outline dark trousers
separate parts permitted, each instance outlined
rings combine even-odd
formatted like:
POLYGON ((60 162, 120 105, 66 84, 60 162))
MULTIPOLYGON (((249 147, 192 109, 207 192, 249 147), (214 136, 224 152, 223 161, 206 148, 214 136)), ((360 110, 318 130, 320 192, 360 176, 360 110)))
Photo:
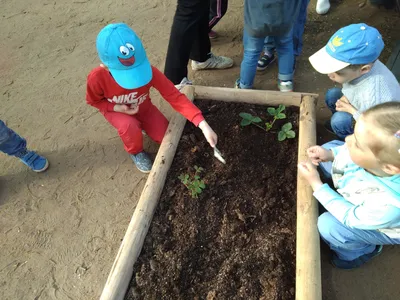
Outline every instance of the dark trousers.
POLYGON ((178 0, 178 3, 171 30, 164 72, 167 78, 175 84, 179 84, 184 77, 187 77, 187 65, 190 59, 201 62, 205 61, 210 57, 211 47, 210 41, 208 35, 209 29, 208 25, 209 19, 210 0, 178 0))
POLYGON ((225 14, 227 10, 228 6, 228 0, 211 0, 210 2, 209 21, 209 30, 211 30, 222 18, 225 14))

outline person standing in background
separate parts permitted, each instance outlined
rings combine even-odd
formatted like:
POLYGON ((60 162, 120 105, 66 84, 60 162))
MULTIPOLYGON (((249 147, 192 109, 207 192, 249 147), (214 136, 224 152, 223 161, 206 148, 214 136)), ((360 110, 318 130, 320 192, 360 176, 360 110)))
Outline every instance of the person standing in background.
POLYGON ((177 7, 174 18, 173 24, 171 30, 164 72, 167 78, 180 88, 184 85, 191 84, 187 77, 188 72, 187 65, 190 58, 192 61, 191 65, 193 70, 216 69, 223 69, 233 67, 233 60, 227 57, 214 55, 211 51, 211 43, 208 35, 209 31, 210 0, 178 0, 177 7))
POLYGON ((210 3, 209 24, 209 37, 210 39, 214 39, 218 37, 218 34, 214 31, 212 30, 215 25, 220 21, 225 14, 227 10, 228 6, 228 0, 211 0, 210 3))

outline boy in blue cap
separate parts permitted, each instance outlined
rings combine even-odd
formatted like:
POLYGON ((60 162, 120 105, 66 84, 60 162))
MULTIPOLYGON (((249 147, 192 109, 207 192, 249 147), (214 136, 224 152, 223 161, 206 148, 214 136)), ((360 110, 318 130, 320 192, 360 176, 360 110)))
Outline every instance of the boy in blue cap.
POLYGON ((391 101, 400 101, 400 86, 392 72, 382 63, 378 59, 384 47, 384 43, 378 30, 363 23, 359 24, 353 24, 340 29, 331 37, 327 45, 309 58, 312 65, 317 71, 323 74, 327 74, 332 81, 342 84, 342 88, 333 88, 327 91, 325 98, 326 103, 333 115, 329 122, 326 125, 327 129, 337 135, 340 139, 344 140, 346 136, 353 134, 354 130, 354 123, 359 117, 362 112, 378 104, 391 101))
POLYGON ((156 142, 161 143, 167 128, 168 122, 164 115, 151 103, 149 91, 152 86, 159 91, 163 98, 167 100, 173 108, 202 130, 205 137, 213 148, 217 142, 217 136, 204 119, 200 110, 183 94, 157 69, 151 65, 147 58, 145 50, 139 38, 132 29, 125 24, 109 24, 101 30, 97 37, 96 45, 98 54, 103 64, 92 70, 87 79, 87 87, 86 100, 88 104, 97 108, 110 123, 117 129, 127 151, 138 169, 142 172, 149 173, 153 164, 147 153, 143 149, 143 130, 156 142))
POLYGON ((33 151, 28 150, 26 146, 26 140, 20 136, 12 130, 0 119, 0 151, 11 156, 18 158, 27 166, 33 171, 38 173, 47 170, 49 164, 47 159, 33 151))

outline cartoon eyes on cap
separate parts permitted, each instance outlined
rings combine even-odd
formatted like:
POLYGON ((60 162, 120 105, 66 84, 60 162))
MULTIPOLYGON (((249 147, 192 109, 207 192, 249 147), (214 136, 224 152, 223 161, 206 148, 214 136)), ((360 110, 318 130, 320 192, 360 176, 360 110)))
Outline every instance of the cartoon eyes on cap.
POLYGON ((124 46, 120 46, 120 50, 119 48, 121 54, 125 56, 128 56, 129 54, 129 50, 128 48, 124 46))
POLYGON ((127 44, 124 46, 120 46, 120 50, 119 48, 121 54, 125 56, 128 56, 130 53, 131 50, 132 52, 136 49, 129 43, 125 43, 127 44))
POLYGON ((136 49, 133 47, 134 46, 129 43, 126 43, 126 47, 130 50, 133 51, 136 49))

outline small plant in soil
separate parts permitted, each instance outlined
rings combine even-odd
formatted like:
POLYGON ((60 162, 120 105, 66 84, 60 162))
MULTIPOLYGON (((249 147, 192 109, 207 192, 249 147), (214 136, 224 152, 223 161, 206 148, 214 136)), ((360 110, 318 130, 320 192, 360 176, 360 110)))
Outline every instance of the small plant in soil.
POLYGON ((189 174, 183 173, 177 178, 181 180, 181 181, 187 188, 190 191, 192 198, 198 198, 198 196, 206 187, 203 179, 202 181, 199 174, 204 170, 202 167, 194 166, 195 172, 192 178, 189 174))
POLYGON ((289 121, 288 123, 284 124, 278 134, 278 139, 279 141, 283 141, 288 138, 293 138, 295 137, 295 133, 292 129, 292 125, 289 121))
MULTIPOLYGON (((267 108, 268 113, 273 117, 273 121, 265 123, 265 128, 258 124, 262 122, 262 119, 256 116, 251 115, 250 113, 245 113, 243 112, 238 115, 242 118, 240 125, 243 127, 249 125, 253 125, 267 132, 271 130, 276 120, 285 119, 286 115, 284 111, 286 107, 284 105, 280 104, 278 108, 270 107, 267 108)), ((278 140, 283 141, 288 138, 294 138, 296 133, 292 130, 292 125, 290 122, 283 125, 281 129, 278 133, 278 140)))

